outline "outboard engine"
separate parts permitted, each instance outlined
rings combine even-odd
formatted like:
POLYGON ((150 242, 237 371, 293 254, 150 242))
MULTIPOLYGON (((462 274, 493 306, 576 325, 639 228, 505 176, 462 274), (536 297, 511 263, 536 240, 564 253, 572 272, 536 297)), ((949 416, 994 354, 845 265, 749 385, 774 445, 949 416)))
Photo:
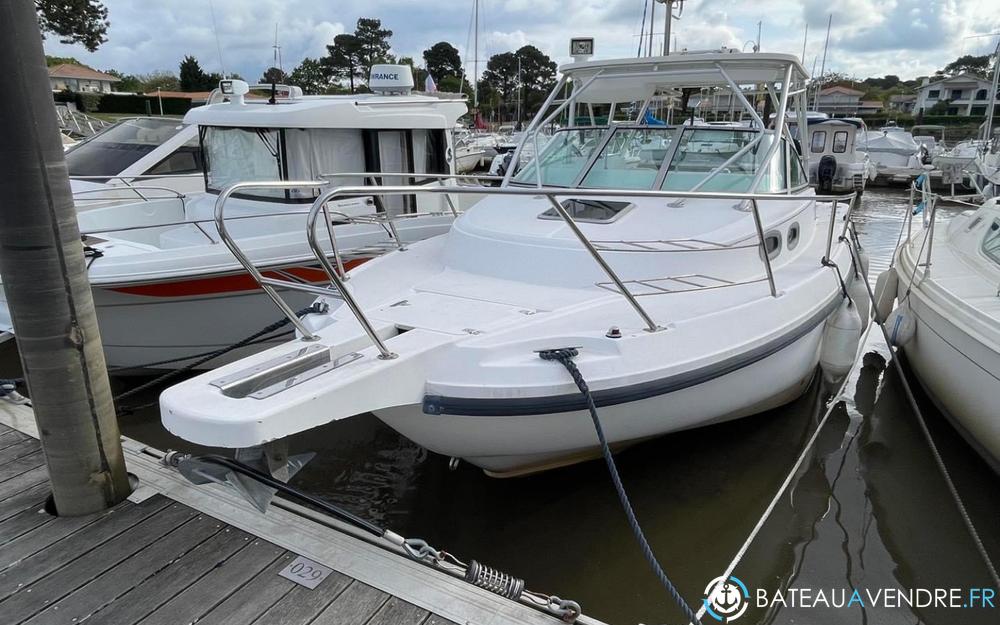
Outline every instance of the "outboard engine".
POLYGON ((823 193, 831 193, 833 188, 833 183, 836 176, 837 168, 837 161, 835 157, 830 155, 826 155, 821 158, 817 167, 817 179, 818 189, 823 193))

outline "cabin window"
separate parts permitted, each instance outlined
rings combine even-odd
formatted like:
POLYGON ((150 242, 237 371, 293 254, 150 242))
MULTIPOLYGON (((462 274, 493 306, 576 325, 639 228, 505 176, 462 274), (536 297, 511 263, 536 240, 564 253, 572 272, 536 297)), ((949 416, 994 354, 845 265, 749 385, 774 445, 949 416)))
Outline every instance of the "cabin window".
POLYGON ((990 226, 984 239, 982 246, 983 252, 993 261, 1000 264, 1000 220, 994 220, 990 226))
POLYGON ((835 153, 845 153, 847 149, 848 139, 848 135, 847 131, 835 131, 833 138, 833 142, 832 151, 835 153))
POLYGON ((194 136, 177 149, 146 172, 147 175, 177 175, 202 173, 202 155, 197 136, 194 136))
POLYGON ((826 131, 820 130, 812 133, 811 140, 810 149, 812 153, 822 153, 825 151, 827 135, 826 131))
MULTIPOLYGON (((341 173, 364 172, 365 168, 361 131, 352 129, 337 129, 316 128, 312 129, 284 129, 285 154, 287 165, 287 179, 292 180, 319 180, 330 174, 341 173)), ((362 185, 365 181, 359 176, 344 177, 339 176, 328 179, 332 187, 362 185)), ((319 188, 290 189, 289 196, 293 199, 313 199, 319 195, 319 188)))
POLYGON ((797 247, 800 238, 801 230, 799 222, 794 222, 789 226, 787 236, 787 249, 790 251, 797 247))
POLYGON ((940 90, 930 90, 928 93, 928 99, 938 99, 940 95, 940 90))
POLYGON ((446 138, 444 130, 432 130, 414 129, 412 133, 414 173, 447 174, 449 170, 446 155, 446 138))
MULTIPOLYGON (((69 176, 115 176, 149 154, 163 143, 178 133, 184 127, 179 121, 159 118, 141 118, 124 120, 87 140, 69 149, 65 155, 69 176)), ((108 177, 100 182, 107 182, 108 177)))
MULTIPOLYGON (((781 249, 781 242, 782 240, 780 231, 769 231, 764 236, 764 250, 767 254, 767 258, 771 260, 775 259, 780 253, 781 249)), ((761 258, 763 258, 763 253, 761 253, 761 258)))
MULTIPOLYGON (((257 181, 277 181, 282 179, 282 166, 280 132, 275 129, 261 129, 226 127, 202 127, 202 143, 207 173, 206 188, 211 191, 218 192, 235 183, 257 181)), ((284 189, 250 189, 241 195, 278 199, 284 199, 286 194, 284 189)))

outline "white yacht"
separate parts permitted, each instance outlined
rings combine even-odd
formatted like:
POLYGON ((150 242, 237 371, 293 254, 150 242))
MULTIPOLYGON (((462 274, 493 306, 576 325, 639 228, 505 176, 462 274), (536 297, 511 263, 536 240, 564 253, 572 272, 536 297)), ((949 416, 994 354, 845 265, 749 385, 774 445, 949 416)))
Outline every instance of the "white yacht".
POLYGON ((895 266, 887 277, 890 292, 894 283, 899 308, 890 322, 912 369, 935 402, 964 436, 996 470, 1000 473, 1000 414, 996 405, 1000 392, 1000 234, 1000 207, 995 197, 974 211, 967 211, 944 222, 932 206, 912 223, 910 234, 897 250, 895 266))
MULTIPOLYGON (((440 186, 452 173, 449 161, 451 128, 467 108, 464 102, 410 94, 396 82, 373 81, 374 94, 295 97, 274 101, 242 99, 249 86, 239 81, 223 81, 232 101, 192 109, 183 120, 188 127, 198 128, 206 192, 91 209, 80 213, 78 219, 89 259, 89 274, 108 363, 114 367, 132 367, 149 362, 179 359, 161 366, 176 367, 190 363, 184 357, 225 347, 270 324, 280 315, 224 243, 224 235, 239 241, 244 254, 270 278, 287 277, 306 285, 326 284, 326 278, 302 235, 307 209, 324 188, 371 181, 383 184, 413 183, 440 186), (221 196, 229 197, 224 216, 221 212, 221 196)), ((446 233, 457 211, 446 196, 373 196, 374 185, 363 194, 330 201, 325 211, 323 253, 334 254, 341 272, 364 260, 420 239, 446 233)), ((316 296, 289 292, 292 309, 306 307, 316 296)), ((411 78, 405 66, 381 73, 411 78)), ((266 347, 266 342, 242 350, 243 355, 266 347)))
POLYGON ((117 203, 132 202, 146 198, 176 197, 185 193, 204 192, 205 188, 197 127, 186 123, 179 119, 162 117, 138 117, 123 119, 86 139, 74 144, 66 150, 65 156, 77 210, 85 210, 117 203))
MULTIPOLYGON (((829 379, 844 375, 853 361, 865 315, 847 298, 865 278, 843 233, 852 196, 818 197, 805 176, 809 154, 800 156, 783 123, 786 110, 796 109, 804 122, 806 72, 794 55, 727 52, 678 53, 667 57, 575 62, 560 68, 561 77, 516 151, 533 144, 537 130, 560 118, 564 123, 529 164, 515 160, 501 187, 478 192, 487 196, 459 217, 448 234, 375 259, 352 272, 349 285, 336 285, 346 304, 308 318, 310 335, 170 387, 160 396, 162 421, 170 432, 199 445, 236 448, 264 445, 330 422, 369 412, 430 451, 472 462, 493 475, 508 476, 548 469, 596 456, 599 444, 583 397, 563 366, 540 358, 539 351, 571 347, 580 351, 576 360, 593 393, 608 440, 617 447, 654 436, 743 417, 787 403, 806 391, 821 360, 829 379), (648 125, 642 115, 650 99, 673 90, 701 85, 732 91, 754 121, 748 128, 648 125), (766 84, 780 98, 778 121, 772 129, 742 96, 742 86, 766 84), (588 106, 639 111, 632 121, 591 125, 574 111, 588 106), (738 148, 724 153, 686 149, 713 134, 738 148)), ((324 201, 366 192, 363 186, 323 192, 314 202, 310 217, 317 219, 324 201)), ((432 197, 446 190, 428 188, 417 192, 432 197)), ((403 185, 383 192, 415 193, 403 185)))
POLYGON ((876 167, 869 157, 864 144, 866 128, 863 120, 855 118, 813 118, 807 120, 809 130, 807 143, 810 154, 809 180, 819 188, 821 192, 845 192, 852 191, 863 192, 868 182, 876 178, 876 167))

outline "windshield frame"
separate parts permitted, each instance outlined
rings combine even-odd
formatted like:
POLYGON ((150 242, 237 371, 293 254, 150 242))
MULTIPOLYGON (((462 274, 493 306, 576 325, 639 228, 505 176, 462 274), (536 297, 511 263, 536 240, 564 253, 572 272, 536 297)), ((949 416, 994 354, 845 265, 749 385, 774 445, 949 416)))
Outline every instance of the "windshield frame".
POLYGON ((692 190, 698 190, 742 154, 756 143, 764 144, 769 137, 772 142, 776 139, 786 147, 774 151, 768 164, 762 163, 751 173, 755 175, 762 169, 772 168, 782 180, 780 187, 763 191, 769 193, 794 193, 808 186, 808 176, 801 176, 805 169, 801 153, 785 136, 777 136, 773 130, 762 131, 755 127, 740 128, 732 127, 691 125, 687 124, 673 125, 628 124, 592 125, 571 126, 556 130, 538 155, 511 178, 509 185, 521 187, 536 187, 541 179, 542 186, 564 188, 583 188, 583 184, 619 132, 667 130, 670 140, 651 186, 639 190, 661 190, 677 158, 686 132, 693 136, 697 133, 718 133, 721 138, 733 134, 749 135, 749 139, 730 157, 713 166, 692 186, 692 190), (591 154, 587 155, 585 162, 569 184, 554 184, 545 182, 544 157, 562 145, 555 143, 559 133, 568 132, 603 130, 591 154), (791 187, 791 171, 796 165, 790 162, 789 157, 797 157, 801 184, 791 187), (541 174, 537 169, 542 162, 541 174))

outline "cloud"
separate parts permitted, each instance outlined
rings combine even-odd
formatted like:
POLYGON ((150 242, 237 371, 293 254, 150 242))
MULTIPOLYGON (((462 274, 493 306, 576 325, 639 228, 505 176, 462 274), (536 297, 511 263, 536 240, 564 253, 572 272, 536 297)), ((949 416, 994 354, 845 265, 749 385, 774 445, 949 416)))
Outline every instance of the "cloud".
MULTIPOLYGON (((51 36, 46 42, 47 53, 73 57, 101 69, 112 68, 131 73, 176 68, 183 55, 194 54, 207 71, 219 71, 222 66, 254 80, 272 63, 274 31, 277 24, 284 68, 291 69, 305 56, 319 57, 336 34, 352 30, 359 17, 379 17, 393 32, 393 53, 421 60, 422 51, 437 41, 450 41, 470 61, 472 0, 339 0, 333 3, 310 0, 146 0, 104 0, 112 22, 108 42, 95 53, 59 43, 51 36)), ((1000 30, 996 0, 772 0, 750 3, 743 0, 701 0, 686 3, 684 13, 673 29, 680 47, 692 50, 742 45, 757 38, 757 24, 761 21, 763 50, 801 54, 805 25, 810 29, 805 66, 821 56, 828 15, 833 11, 833 26, 827 68, 859 76, 893 74, 908 78, 930 73, 965 53, 983 54, 992 48, 996 39, 966 37, 1000 30)), ((598 58, 635 56, 643 20, 643 0, 480 0, 480 59, 531 43, 560 63, 568 62, 568 40, 575 36, 594 36, 598 58)), ((656 4, 654 48, 662 47, 663 4, 656 4)))

